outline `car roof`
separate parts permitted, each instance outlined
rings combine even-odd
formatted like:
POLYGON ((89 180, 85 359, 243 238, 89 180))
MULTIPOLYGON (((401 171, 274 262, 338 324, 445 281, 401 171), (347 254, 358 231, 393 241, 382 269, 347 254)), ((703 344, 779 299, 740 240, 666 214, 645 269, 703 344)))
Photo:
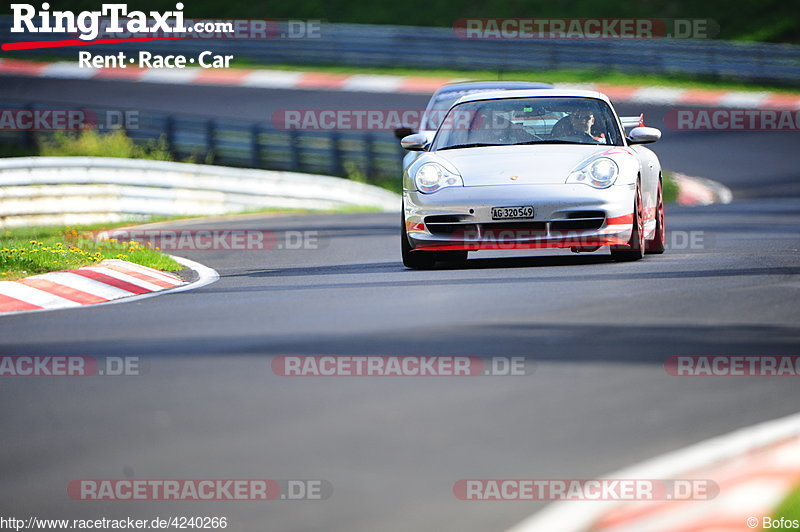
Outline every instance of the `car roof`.
POLYGON ((461 82, 444 85, 436 91, 437 96, 448 92, 456 92, 468 90, 505 90, 528 89, 546 89, 554 87, 551 83, 537 82, 513 81, 474 81, 470 82, 461 82))
POLYGON ((611 103, 608 97, 601 93, 594 91, 571 89, 536 89, 534 90, 503 90, 482 92, 464 95, 453 104, 454 105, 470 101, 475 101, 500 99, 546 97, 561 97, 584 98, 599 99, 609 104, 611 103))

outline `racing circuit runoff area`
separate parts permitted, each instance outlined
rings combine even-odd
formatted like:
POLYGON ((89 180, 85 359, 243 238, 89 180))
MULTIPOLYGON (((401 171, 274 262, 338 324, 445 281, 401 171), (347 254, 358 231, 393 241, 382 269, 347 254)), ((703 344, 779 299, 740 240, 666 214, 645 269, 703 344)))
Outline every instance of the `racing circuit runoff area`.
MULTIPOLYGON (((192 516, 234 531, 506 530, 569 491, 609 498, 632 494, 665 504, 687 492, 693 505, 712 505, 727 493, 720 479, 619 479, 616 485, 596 479, 637 463, 734 430, 796 413, 800 393, 795 379, 800 310, 800 181, 797 131, 671 130, 665 123, 675 106, 623 103, 615 105, 621 115, 645 114, 647 124, 663 130, 663 138, 652 146, 666 169, 716 180, 733 190, 732 203, 691 207, 667 204, 668 247, 664 254, 629 263, 613 263, 607 252, 572 254, 567 250, 481 251, 457 267, 407 271, 400 262, 398 213, 251 215, 221 219, 191 219, 162 223, 163 231, 232 231, 315 236, 314 245, 249 249, 182 249, 174 253, 217 270, 220 280, 197 289, 118 304, 0 317, 0 355, 33 357, 8 368, 19 373, 61 364, 78 372, 69 376, 0 376, 2 415, 0 486, 2 516, 80 520, 129 519, 176 525, 192 516)), ((4 97, 63 105, 88 105, 202 113, 219 118, 270 116, 282 109, 422 109, 427 95, 155 84, 104 80, 53 80, 5 76, 0 89, 4 97)))

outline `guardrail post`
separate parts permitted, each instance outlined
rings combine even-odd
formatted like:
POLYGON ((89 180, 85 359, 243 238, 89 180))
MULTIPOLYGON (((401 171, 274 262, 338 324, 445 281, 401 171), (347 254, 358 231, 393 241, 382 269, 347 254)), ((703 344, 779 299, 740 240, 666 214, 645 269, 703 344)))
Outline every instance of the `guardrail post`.
POLYGON ((165 139, 167 146, 167 150, 174 158, 176 154, 175 145, 175 118, 171 115, 167 115, 165 118, 165 139))
POLYGON ((208 120, 206 124, 206 164, 213 164, 215 144, 215 120, 208 120))
POLYGON ((370 131, 365 134, 364 141, 365 145, 364 149, 365 159, 365 175, 368 180, 374 178, 374 170, 375 164, 373 150, 373 135, 370 131))
MULTIPOLYGON (((34 149, 36 144, 36 136, 34 132, 29 128, 23 135, 23 144, 26 148, 30 149, 34 149)), ((31 116, 34 108, 34 103, 29 103, 25 105, 25 109, 31 112, 31 116)))
POLYGON ((290 130, 289 133, 290 166, 290 170, 295 171, 301 171, 301 162, 299 142, 299 138, 298 134, 296 130, 290 130))
POLYGON ((331 132, 329 139, 331 146, 331 175, 338 176, 344 175, 343 168, 342 154, 340 147, 340 134, 337 132, 331 132))
POLYGON ((258 123, 252 125, 251 132, 251 166, 254 168, 261 168, 261 160, 260 131, 260 127, 258 123))

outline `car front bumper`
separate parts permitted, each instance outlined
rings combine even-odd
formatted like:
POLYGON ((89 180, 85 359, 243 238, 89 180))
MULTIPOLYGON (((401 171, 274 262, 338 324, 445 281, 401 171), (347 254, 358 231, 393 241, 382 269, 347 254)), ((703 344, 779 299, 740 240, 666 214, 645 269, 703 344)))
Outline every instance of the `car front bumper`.
POLYGON ((635 184, 615 185, 606 189, 597 189, 581 184, 560 184, 538 185, 514 184, 506 185, 463 187, 448 187, 432 194, 423 194, 417 191, 404 191, 404 219, 409 242, 413 250, 462 250, 560 248, 595 248, 599 246, 625 244, 631 239, 635 184), (532 206, 534 210, 533 218, 514 220, 492 220, 492 207, 532 206))

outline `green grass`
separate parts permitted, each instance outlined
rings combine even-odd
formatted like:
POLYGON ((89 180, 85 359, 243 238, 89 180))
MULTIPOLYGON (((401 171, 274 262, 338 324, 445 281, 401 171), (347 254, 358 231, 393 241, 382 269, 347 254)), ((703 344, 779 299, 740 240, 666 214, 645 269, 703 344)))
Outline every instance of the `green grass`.
POLYGON ((40 155, 37 148, 29 148, 12 144, 0 143, 0 158, 15 157, 27 157, 40 155))
POLYGON ((88 129, 77 133, 67 132, 57 132, 50 138, 41 138, 38 154, 42 156, 58 157, 67 156, 81 156, 130 158, 167 161, 173 160, 164 140, 148 143, 144 145, 135 144, 131 138, 121 129, 107 134, 101 134, 94 130, 88 129))
MULTIPOLYGON (((798 485, 784 500, 777 509, 774 514, 774 519, 796 520, 800 520, 800 485, 798 485)), ((772 528, 771 530, 779 531, 797 530, 797 528, 782 527, 778 528, 772 528)))
MULTIPOLYGON (((188 216, 151 216, 143 220, 101 224, 84 225, 69 227, 61 226, 31 227, 0 229, 0 280, 10 280, 38 274, 95 264, 106 259, 122 259, 145 266, 167 271, 177 271, 183 269, 181 265, 159 250, 139 243, 120 242, 113 240, 93 240, 90 234, 121 227, 169 221, 202 218, 206 215, 188 216)), ((269 208, 246 211, 229 215, 234 216, 265 214, 280 216, 318 214, 339 214, 383 212, 379 207, 354 205, 322 210, 269 208)))
MULTIPOLYGON (((135 242, 119 242, 113 239, 93 240, 88 233, 100 229, 107 229, 112 226, 105 226, 47 227, 31 227, 0 230, 0 279, 7 280, 54 271, 75 268, 97 263, 105 259, 122 259, 138 264, 161 270, 174 271, 180 270, 184 267, 158 250, 135 242)), ((115 226, 126 225, 120 223, 115 226)))
POLYGON ((314 71, 345 74, 379 74, 403 76, 415 76, 473 80, 498 80, 531 81, 558 83, 602 83, 614 85, 641 85, 696 89, 751 91, 772 91, 790 94, 800 94, 800 88, 766 84, 752 84, 739 81, 722 79, 704 79, 677 74, 671 75, 632 74, 609 70, 498 71, 484 70, 430 70, 403 68, 365 68, 342 66, 314 65, 267 65, 235 58, 231 65, 242 68, 258 68, 294 71, 314 71))
POLYGON ((662 179, 663 188, 662 190, 664 202, 672 202, 676 201, 679 193, 679 188, 677 184, 673 179, 670 173, 664 170, 663 175, 663 181, 662 179))

